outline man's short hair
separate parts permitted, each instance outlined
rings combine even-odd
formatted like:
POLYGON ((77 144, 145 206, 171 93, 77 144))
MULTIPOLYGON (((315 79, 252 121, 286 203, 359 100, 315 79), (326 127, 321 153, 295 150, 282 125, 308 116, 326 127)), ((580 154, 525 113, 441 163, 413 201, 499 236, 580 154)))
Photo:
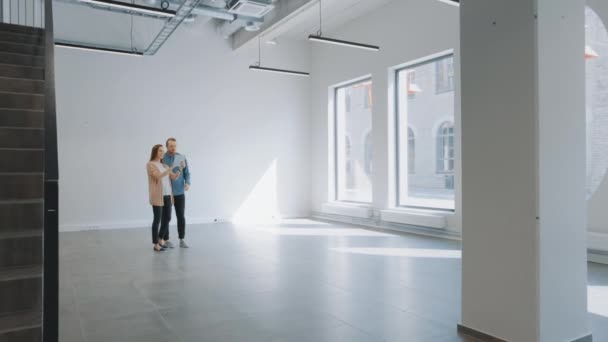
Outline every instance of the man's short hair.
POLYGON ((172 137, 171 137, 167 139, 166 142, 166 147, 168 147, 169 142, 176 142, 176 139, 172 137))

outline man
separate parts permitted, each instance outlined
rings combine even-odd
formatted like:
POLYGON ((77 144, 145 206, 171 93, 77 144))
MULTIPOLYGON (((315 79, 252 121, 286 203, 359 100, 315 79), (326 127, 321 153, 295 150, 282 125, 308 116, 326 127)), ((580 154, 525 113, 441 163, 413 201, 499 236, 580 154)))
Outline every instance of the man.
MULTIPOLYGON (((185 236, 185 228, 186 224, 185 219, 185 191, 188 191, 190 187, 190 174, 186 157, 176 152, 176 139, 171 137, 167 139, 166 144, 167 151, 162 160, 163 164, 168 165, 176 174, 181 165, 183 169, 176 179, 172 179, 172 188, 174 200, 175 214, 176 212, 179 240, 180 238, 180 248, 189 248, 189 247, 184 240, 185 236)), ((164 239, 168 248, 174 248, 174 246, 169 240, 169 231, 168 228, 164 239)))

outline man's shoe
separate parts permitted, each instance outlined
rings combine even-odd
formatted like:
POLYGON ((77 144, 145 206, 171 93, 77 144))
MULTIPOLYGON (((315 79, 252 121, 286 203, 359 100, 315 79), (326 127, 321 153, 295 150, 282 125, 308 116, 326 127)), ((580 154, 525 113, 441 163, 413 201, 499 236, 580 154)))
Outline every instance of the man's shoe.
POLYGON ((166 248, 175 248, 175 246, 171 243, 173 242, 167 241, 165 243, 166 248))
POLYGON ((181 239, 180 242, 180 247, 183 248, 189 248, 189 247, 183 239, 181 239))

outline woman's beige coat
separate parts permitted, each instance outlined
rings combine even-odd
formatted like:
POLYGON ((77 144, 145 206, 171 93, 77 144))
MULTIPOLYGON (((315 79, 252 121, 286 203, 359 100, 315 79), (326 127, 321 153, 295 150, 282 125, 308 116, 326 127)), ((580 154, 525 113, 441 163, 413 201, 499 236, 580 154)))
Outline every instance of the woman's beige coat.
POLYGON ((164 173, 160 171, 154 161, 149 161, 147 164, 147 169, 149 188, 149 201, 152 206, 164 206, 163 195, 162 182, 162 178, 168 175, 171 170, 166 165, 164 173))

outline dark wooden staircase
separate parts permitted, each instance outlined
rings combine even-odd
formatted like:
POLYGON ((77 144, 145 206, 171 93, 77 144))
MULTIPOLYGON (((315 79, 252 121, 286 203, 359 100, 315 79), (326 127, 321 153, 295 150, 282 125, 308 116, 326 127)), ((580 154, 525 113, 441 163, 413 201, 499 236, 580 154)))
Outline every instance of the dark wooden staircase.
POLYGON ((33 342, 42 341, 44 235, 45 157, 45 36, 44 29, 7 24, 0 24, 0 229, 0 342, 33 342))

